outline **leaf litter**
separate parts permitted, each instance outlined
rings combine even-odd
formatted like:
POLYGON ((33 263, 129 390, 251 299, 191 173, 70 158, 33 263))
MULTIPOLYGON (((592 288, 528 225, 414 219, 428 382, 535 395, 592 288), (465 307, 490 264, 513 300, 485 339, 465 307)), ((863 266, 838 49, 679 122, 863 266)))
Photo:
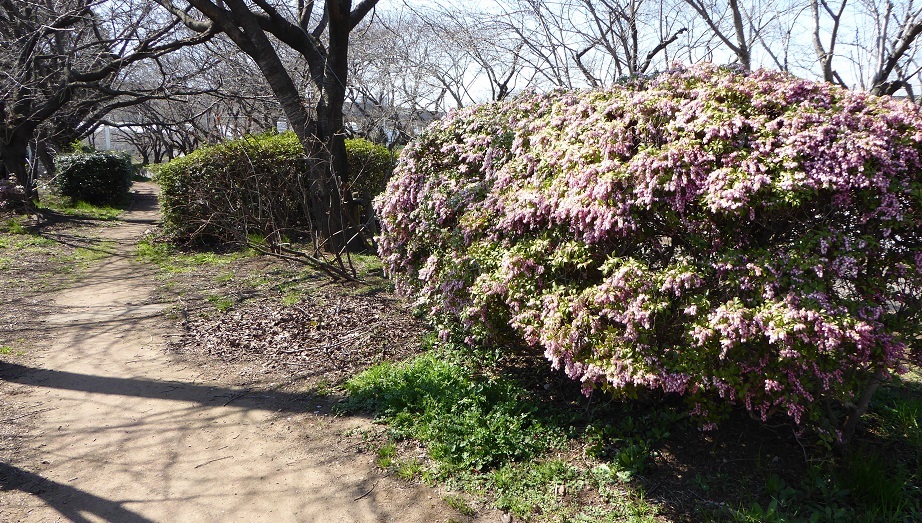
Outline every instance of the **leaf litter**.
POLYGON ((180 322, 182 334, 170 342, 173 350, 194 351, 230 363, 256 363, 268 371, 291 371, 310 381, 315 378, 337 383, 381 361, 405 359, 421 352, 422 339, 427 330, 424 324, 413 317, 407 307, 394 297, 386 295, 352 295, 332 286, 305 297, 298 303, 286 305, 267 300, 250 300, 226 312, 193 317, 180 322))

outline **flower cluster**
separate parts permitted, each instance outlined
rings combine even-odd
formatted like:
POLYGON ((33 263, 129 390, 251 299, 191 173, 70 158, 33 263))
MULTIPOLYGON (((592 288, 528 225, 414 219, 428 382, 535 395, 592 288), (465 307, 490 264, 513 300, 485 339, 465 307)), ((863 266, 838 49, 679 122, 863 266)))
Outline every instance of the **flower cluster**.
POLYGON ((8 180, 0 179, 0 211, 10 209, 14 209, 19 207, 24 203, 26 196, 25 188, 21 185, 17 185, 15 177, 11 176, 8 180))
POLYGON ((533 94, 459 111, 438 122, 404 150, 387 191, 378 200, 382 222, 379 252, 401 291, 413 296, 444 335, 457 332, 473 342, 519 340, 542 351, 554 367, 561 367, 588 390, 598 387, 627 392, 650 389, 685 395, 707 425, 723 406, 738 402, 764 419, 777 412, 832 433, 838 428, 825 405, 852 405, 881 378, 901 372, 917 355, 922 289, 922 117, 913 104, 852 92, 767 71, 747 73, 706 65, 667 73, 605 90, 533 94))

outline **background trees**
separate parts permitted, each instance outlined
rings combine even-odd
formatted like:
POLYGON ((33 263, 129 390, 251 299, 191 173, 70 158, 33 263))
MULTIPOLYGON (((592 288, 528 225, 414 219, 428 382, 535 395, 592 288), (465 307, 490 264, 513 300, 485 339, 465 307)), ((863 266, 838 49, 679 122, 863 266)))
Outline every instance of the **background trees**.
POLYGON ((149 2, 129 0, 114 2, 95 2, 84 0, 45 0, 41 2, 21 2, 2 0, 0 4, 0 67, 5 73, 0 77, 0 152, 4 176, 12 176, 31 193, 34 173, 28 165, 30 147, 42 157, 44 150, 79 137, 111 110, 150 99, 166 97, 177 78, 160 62, 163 56, 182 47, 205 42, 214 35, 208 31, 192 35, 181 29, 176 20, 159 14, 149 2), (144 82, 137 82, 132 69, 143 63, 157 64, 158 76, 144 75, 144 82))

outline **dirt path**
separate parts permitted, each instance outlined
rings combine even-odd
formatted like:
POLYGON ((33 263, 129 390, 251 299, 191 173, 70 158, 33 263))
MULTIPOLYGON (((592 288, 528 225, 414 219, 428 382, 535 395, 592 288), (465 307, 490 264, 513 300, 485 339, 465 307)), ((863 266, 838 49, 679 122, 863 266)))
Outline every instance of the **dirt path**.
POLYGON ((45 319, 53 335, 49 348, 40 352, 33 367, 0 363, 9 381, 5 401, 19 402, 23 411, 36 412, 24 443, 31 448, 23 454, 31 458, 0 464, 0 521, 315 521, 319 522, 388 521, 413 522, 446 521, 452 515, 435 490, 411 486, 380 475, 368 454, 359 454, 342 439, 343 431, 366 422, 317 414, 301 397, 283 393, 252 392, 215 381, 202 382, 202 369, 181 366, 163 350, 166 332, 160 310, 166 305, 151 302, 155 288, 153 272, 130 259, 136 239, 158 218, 153 186, 141 183, 139 203, 117 226, 101 230, 101 236, 116 243, 116 253, 95 265, 78 285, 53 296, 56 312, 45 319))

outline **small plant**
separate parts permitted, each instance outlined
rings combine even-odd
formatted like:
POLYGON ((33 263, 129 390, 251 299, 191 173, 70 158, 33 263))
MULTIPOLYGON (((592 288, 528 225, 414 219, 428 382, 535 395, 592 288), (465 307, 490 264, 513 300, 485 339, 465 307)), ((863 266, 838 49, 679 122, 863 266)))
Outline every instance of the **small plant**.
POLYGON ((215 295, 212 294, 206 297, 206 300, 213 305, 218 310, 222 312, 226 312, 232 308, 234 304, 234 300, 230 297, 215 295))
POLYGON ((444 497, 444 500, 447 505, 457 511, 461 514, 468 517, 474 517, 477 512, 473 509, 465 497, 458 495, 449 495, 444 497))
POLYGON ((0 227, 0 232, 11 234, 20 235, 29 234, 28 230, 23 224, 21 220, 13 218, 9 218, 0 227))
POLYGON ((881 520, 889 519, 900 514, 906 506, 907 502, 905 491, 907 479, 906 471, 894 466, 875 452, 866 449, 859 451, 857 449, 850 454, 844 470, 841 475, 840 482, 860 504, 879 516, 881 520))
POLYGON ((412 458, 411 459, 399 461, 395 471, 396 476, 405 480, 412 480, 423 473, 423 465, 418 459, 412 458))
POLYGON ((390 442, 381 447, 377 452, 378 458, 376 462, 377 466, 384 469, 390 468, 393 464, 397 453, 395 443, 390 442))
POLYGON ((218 283, 227 283, 232 281, 235 277, 235 273, 232 271, 226 271, 228 272, 223 272, 215 277, 215 281, 218 283))

